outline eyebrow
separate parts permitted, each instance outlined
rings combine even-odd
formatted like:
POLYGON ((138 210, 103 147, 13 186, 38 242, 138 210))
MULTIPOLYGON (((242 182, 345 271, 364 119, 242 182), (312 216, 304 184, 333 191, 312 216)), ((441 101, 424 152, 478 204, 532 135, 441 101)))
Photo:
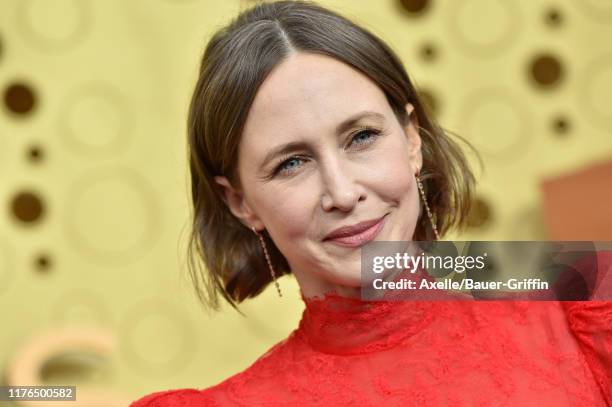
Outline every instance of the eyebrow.
MULTIPOLYGON (((356 113, 337 125, 336 130, 336 135, 340 135, 352 127, 358 122, 363 119, 371 119, 383 122, 385 120, 385 116, 380 113, 366 110, 356 113)), ((305 149, 308 147, 308 143, 299 141, 301 142, 292 142, 281 145, 273 149, 267 153, 262 162, 260 168, 264 168, 269 162, 273 160, 276 156, 288 154, 292 152, 305 149)))

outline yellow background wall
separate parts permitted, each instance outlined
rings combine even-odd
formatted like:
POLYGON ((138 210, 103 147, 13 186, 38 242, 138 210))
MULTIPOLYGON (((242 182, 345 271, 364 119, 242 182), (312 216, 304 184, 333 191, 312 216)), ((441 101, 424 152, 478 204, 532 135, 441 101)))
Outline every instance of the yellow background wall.
MULTIPOLYGON (((93 345, 77 345, 56 352, 40 372, 43 383, 78 384, 77 396, 102 391, 115 397, 98 405, 122 405, 145 393, 162 389, 210 386, 241 370, 297 326, 303 306, 295 279, 285 276, 280 282, 285 297, 278 299, 272 286, 257 299, 243 304, 247 319, 228 309, 216 315, 207 315, 194 300, 185 268, 185 254, 189 215, 185 136, 186 113, 201 55, 209 35, 254 1, 222 0, 1 0, 0 9, 0 195, 3 210, 0 221, 0 357, 5 385, 22 365, 16 355, 34 348, 31 342, 64 329, 89 329, 108 339, 106 352, 91 351, 93 345)), ((467 240, 525 240, 548 239, 542 215, 539 182, 612 157, 612 50, 607 39, 612 38, 612 3, 606 0, 334 0, 320 2, 368 27, 389 43, 401 56, 409 72, 443 126, 468 138, 482 153, 486 172, 479 173, 478 204, 472 215, 472 228, 465 233, 446 237, 467 240)))

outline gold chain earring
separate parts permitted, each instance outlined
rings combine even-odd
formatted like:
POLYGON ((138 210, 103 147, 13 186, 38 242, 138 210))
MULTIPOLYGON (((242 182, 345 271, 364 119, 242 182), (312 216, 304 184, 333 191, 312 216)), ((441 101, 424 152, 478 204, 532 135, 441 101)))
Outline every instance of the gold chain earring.
POLYGON ((429 219, 433 230, 436 237, 436 240, 440 240, 440 237, 438 233, 437 227, 433 219, 433 217, 428 204, 426 198, 423 186, 420 177, 419 172, 415 173, 417 184, 420 194, 422 201, 424 205, 429 219))
POLYGON ((275 284, 279 297, 282 297, 282 295, 279 284, 276 278, 276 276, 265 242, 263 236, 257 232, 253 226, 251 226, 252 231, 258 236, 263 250, 271 273, 271 275, 275 284))

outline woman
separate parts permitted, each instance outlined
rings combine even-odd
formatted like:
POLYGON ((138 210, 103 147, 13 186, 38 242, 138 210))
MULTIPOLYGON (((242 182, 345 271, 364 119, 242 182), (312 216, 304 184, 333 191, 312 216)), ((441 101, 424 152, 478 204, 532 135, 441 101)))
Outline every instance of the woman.
POLYGON ((402 406, 515 405, 602 406, 611 403, 608 339, 589 347, 590 335, 611 329, 598 319, 612 314, 610 307, 584 305, 576 309, 558 302, 361 301, 360 247, 370 240, 392 241, 435 240, 452 228, 464 225, 475 180, 458 145, 429 117, 397 56, 377 37, 339 15, 311 3, 282 1, 274 3, 261 3, 241 15, 212 38, 205 52, 189 115, 189 138, 194 214, 192 256, 204 260, 203 272, 192 263, 192 274, 201 299, 218 308, 218 293, 232 305, 259 294, 269 283, 274 283, 283 274, 294 273, 306 307, 298 328, 242 372, 206 390, 187 389, 158 392, 142 398, 131 406, 320 405, 402 406))

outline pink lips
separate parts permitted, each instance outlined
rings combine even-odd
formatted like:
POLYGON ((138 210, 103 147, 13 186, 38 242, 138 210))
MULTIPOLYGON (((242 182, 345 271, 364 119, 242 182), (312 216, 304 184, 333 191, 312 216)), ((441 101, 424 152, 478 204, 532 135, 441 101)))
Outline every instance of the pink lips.
POLYGON ((328 241, 346 247, 358 247, 374 239, 383 228, 385 215, 381 218, 338 229, 327 235, 324 241, 328 241))

